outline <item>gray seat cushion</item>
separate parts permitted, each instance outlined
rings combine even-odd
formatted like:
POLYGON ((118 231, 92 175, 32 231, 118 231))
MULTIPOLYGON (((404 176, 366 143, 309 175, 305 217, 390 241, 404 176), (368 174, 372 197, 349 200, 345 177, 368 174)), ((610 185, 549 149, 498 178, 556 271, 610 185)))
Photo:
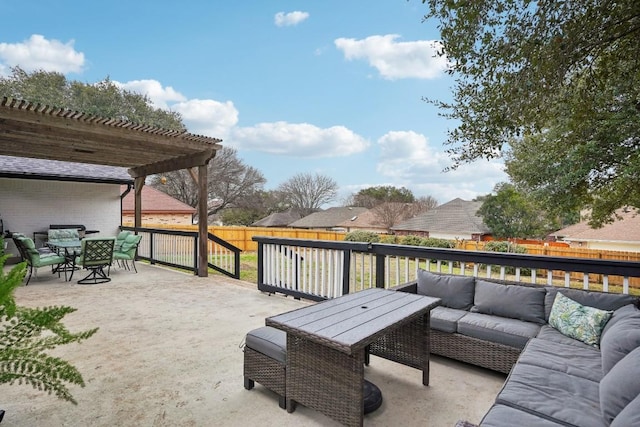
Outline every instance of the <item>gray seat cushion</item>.
POLYGON ((640 426, 640 396, 637 396, 634 400, 629 403, 615 418, 609 427, 619 427, 640 426))
POLYGON ((457 330, 457 323, 462 317, 468 313, 468 311, 439 306, 431 310, 430 324, 431 328, 437 330, 448 333, 455 333, 457 330))
POLYGON ((566 425, 580 427, 601 427, 606 426, 600 410, 599 386, 598 382, 533 365, 516 363, 503 388, 496 398, 496 403, 514 407, 530 413, 551 419, 566 425))
POLYGON ((583 349, 573 345, 558 343, 538 338, 533 338, 528 343, 519 358, 518 363, 522 363, 542 367, 553 370, 599 382, 602 378, 602 368, 600 351, 592 347, 586 346, 583 349))
POLYGON ((633 350, 640 346, 640 317, 631 316, 617 321, 608 329, 606 334, 602 336, 600 345, 602 357, 602 365, 603 375, 605 375, 622 359, 633 350))
POLYGON ((632 351, 616 364, 604 377, 600 383, 600 403, 604 419, 609 423, 632 401, 640 394, 640 347, 632 351))
POLYGON ((284 364, 286 363, 286 332, 275 328, 265 326, 260 328, 255 329, 246 334, 245 345, 250 348, 266 355, 284 364))
POLYGON ((418 269, 417 274, 417 294, 440 298, 442 306, 457 309, 467 310, 472 306, 474 299, 475 278, 468 276, 460 276, 440 274, 434 274, 422 269, 418 269))
POLYGON ((537 338, 568 345, 571 345, 576 347, 583 348, 594 349, 593 347, 586 344, 581 341, 574 339, 563 334, 554 328, 548 325, 543 325, 538 333, 537 338))
POLYGON ((480 427, 512 427, 516 426, 539 427, 555 427, 563 425, 541 417, 506 405, 496 404, 488 412, 480 423, 480 427))
POLYGON ((635 303, 638 298, 630 295, 596 292, 592 292, 584 290, 553 287, 545 287, 547 291, 545 299, 545 320, 548 321, 555 297, 557 292, 559 292, 573 300, 583 305, 597 308, 603 310, 616 310, 626 305, 635 303))
POLYGON ((475 291, 474 304, 470 311, 486 314, 490 314, 537 323, 541 325, 546 323, 545 318, 545 306, 544 306, 546 291, 544 287, 540 287, 513 285, 506 285, 489 282, 482 280, 476 280, 475 291))
POLYGON ((476 338, 506 345, 517 348, 524 348, 528 340, 536 336, 540 329, 540 325, 533 323, 515 319, 478 313, 468 313, 458 321, 458 333, 476 338))

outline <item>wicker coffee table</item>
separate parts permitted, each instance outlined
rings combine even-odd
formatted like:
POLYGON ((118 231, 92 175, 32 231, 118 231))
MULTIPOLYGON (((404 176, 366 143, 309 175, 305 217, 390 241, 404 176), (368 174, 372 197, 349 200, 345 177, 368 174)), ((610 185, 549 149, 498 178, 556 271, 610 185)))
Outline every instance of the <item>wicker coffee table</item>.
POLYGON ((429 385, 429 326, 430 310, 440 304, 440 299, 381 289, 369 289, 275 316, 266 319, 266 325, 287 331, 286 389, 288 412, 294 412, 296 402, 319 411, 348 426, 362 426, 364 413, 363 394, 365 353, 367 346, 382 337, 391 336, 398 341, 398 351, 413 361, 407 365, 422 369, 422 384, 429 385))

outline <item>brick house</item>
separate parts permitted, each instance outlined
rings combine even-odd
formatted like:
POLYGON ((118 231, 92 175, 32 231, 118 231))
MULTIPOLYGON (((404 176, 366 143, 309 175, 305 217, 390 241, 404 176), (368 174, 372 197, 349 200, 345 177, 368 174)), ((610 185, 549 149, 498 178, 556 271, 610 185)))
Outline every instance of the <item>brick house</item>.
MULTIPOLYGON (((197 210, 194 208, 172 197, 165 193, 150 186, 146 185, 142 188, 142 225, 162 224, 177 225, 192 225, 197 210)), ((133 224, 134 220, 135 206, 134 208, 135 199, 134 192, 130 191, 124 196, 122 204, 122 224, 133 224)), ((120 191, 125 192, 127 186, 122 186, 120 191)))

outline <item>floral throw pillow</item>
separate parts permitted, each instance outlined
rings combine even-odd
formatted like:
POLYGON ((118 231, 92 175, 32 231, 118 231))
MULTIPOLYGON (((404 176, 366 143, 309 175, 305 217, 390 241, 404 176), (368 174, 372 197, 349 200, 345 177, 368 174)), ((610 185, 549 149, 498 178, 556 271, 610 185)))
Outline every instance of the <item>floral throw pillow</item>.
POLYGON ((612 311, 601 310, 593 307, 585 306, 569 298, 558 292, 555 298, 549 318, 549 324, 563 334, 567 336, 581 341, 591 346, 598 347, 602 331, 612 315, 612 311))

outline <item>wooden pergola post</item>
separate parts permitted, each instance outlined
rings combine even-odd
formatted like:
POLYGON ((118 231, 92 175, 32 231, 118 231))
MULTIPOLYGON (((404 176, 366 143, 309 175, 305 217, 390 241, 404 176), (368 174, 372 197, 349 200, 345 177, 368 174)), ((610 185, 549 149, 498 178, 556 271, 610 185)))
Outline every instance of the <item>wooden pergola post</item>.
POLYGON ((142 208, 142 189, 145 183, 146 176, 143 176, 134 178, 134 201, 134 227, 142 227, 142 216, 141 212, 142 208))
POLYGON ((208 190, 207 185, 208 183, 207 164, 205 164, 198 166, 198 226, 199 232, 198 261, 198 277, 208 277, 208 190))

